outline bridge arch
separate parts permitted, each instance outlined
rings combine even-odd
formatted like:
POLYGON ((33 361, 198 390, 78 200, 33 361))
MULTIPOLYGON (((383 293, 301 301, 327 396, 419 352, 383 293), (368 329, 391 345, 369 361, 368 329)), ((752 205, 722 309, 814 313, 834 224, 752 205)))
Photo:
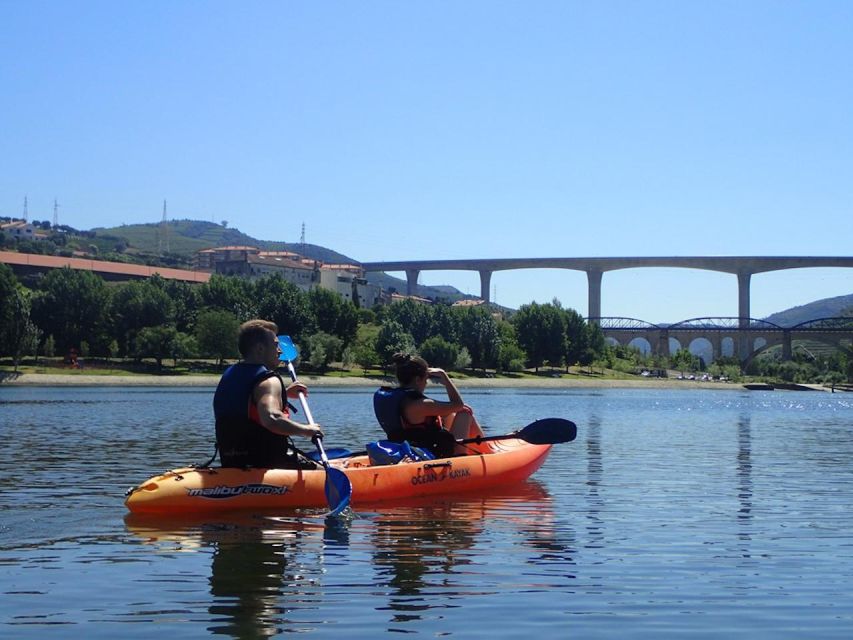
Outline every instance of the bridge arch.
POLYGON ((738 356, 743 366, 747 366, 758 355, 773 347, 782 346, 782 356, 785 361, 792 358, 795 341, 810 340, 823 343, 853 353, 853 318, 843 317, 822 318, 787 327, 763 319, 727 317, 701 317, 686 319, 670 325, 658 325, 635 318, 613 317, 603 317, 600 326, 606 338, 612 338, 616 344, 631 344, 633 340, 641 339, 651 345, 654 353, 667 356, 679 348, 685 348, 698 355, 714 360, 721 356, 738 356), (697 349, 695 341, 705 339, 704 349, 697 349), (709 354, 708 343, 712 346, 709 354))
POLYGON ((789 328, 792 330, 812 329, 831 330, 835 330, 848 331, 853 330, 853 317, 844 316, 838 317, 828 317, 802 322, 789 328))
POLYGON ((776 330, 781 331, 785 329, 777 324, 761 319, 732 317, 727 316, 723 317, 700 317, 683 320, 673 324, 668 325, 669 330, 688 329, 707 329, 717 331, 724 331, 734 329, 744 329, 744 320, 746 326, 752 329, 757 329, 764 328, 768 330, 776 330))
POLYGON ((662 328, 658 325, 643 320, 627 317, 610 316, 598 318, 598 323, 600 328, 605 329, 623 330, 624 329, 638 330, 643 329, 652 329, 656 330, 662 328))
POLYGON ((654 353, 654 348, 652 343, 646 338, 642 336, 638 336, 629 341, 626 346, 637 349, 644 355, 648 355, 654 353))

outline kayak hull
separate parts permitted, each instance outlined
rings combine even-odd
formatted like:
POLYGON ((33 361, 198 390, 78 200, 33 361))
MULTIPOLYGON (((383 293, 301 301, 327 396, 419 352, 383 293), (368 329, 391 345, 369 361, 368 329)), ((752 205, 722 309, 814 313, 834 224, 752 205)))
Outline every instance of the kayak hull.
MULTIPOLYGON (((326 471, 321 470, 249 469, 209 467, 175 469, 154 477, 129 490, 125 503, 131 513, 174 515, 193 513, 214 513, 239 510, 262 510, 296 508, 327 507, 325 492, 326 471)), ((345 473, 352 483, 352 505, 358 506, 385 501, 432 495, 463 493, 512 484, 525 480, 542 465, 551 449, 551 445, 532 445, 520 440, 511 439, 491 442, 482 447, 484 453, 436 460, 372 467, 365 455, 330 462, 345 473)))

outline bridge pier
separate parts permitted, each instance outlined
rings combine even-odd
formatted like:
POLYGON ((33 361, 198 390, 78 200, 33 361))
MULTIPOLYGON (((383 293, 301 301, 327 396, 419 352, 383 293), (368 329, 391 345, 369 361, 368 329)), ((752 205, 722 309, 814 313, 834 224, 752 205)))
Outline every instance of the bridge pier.
POLYGON ((742 363, 746 361, 752 349, 748 332, 750 319, 750 282, 752 273, 745 271, 739 271, 737 275, 738 279, 738 306, 739 328, 741 329, 738 333, 738 357, 742 363))
POLYGON ((601 315, 601 288, 603 271, 595 269, 588 269, 586 272, 588 280, 588 319, 597 323, 601 315))
MULTIPOLYGON (((717 360, 722 354, 722 343, 723 337, 719 334, 715 334, 709 337, 712 347, 712 353, 711 362, 717 360)), ((712 364, 709 361, 708 365, 712 364)))
POLYGON ((671 354, 670 350, 669 341, 669 332, 665 329, 661 329, 659 333, 657 349, 657 353, 659 356, 669 358, 671 354))
POLYGON ((492 270, 479 270, 479 273, 481 285, 481 299, 486 303, 490 302, 490 282, 492 274, 492 270))
POLYGON ((790 329, 783 330, 782 353, 782 361, 788 361, 792 360, 792 340, 791 333, 790 329))
POLYGON ((407 295, 411 296, 416 295, 417 290, 417 286, 420 270, 418 269, 406 269, 407 291, 407 295))

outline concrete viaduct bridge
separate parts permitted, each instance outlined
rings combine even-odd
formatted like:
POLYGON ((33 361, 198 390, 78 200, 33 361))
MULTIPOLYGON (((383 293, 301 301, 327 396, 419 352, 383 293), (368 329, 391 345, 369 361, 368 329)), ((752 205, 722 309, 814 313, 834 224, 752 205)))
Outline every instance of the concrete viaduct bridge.
POLYGON ((602 275, 608 271, 649 267, 663 267, 708 270, 736 275, 738 283, 737 354, 744 363, 755 349, 750 348, 748 336, 755 321, 750 316, 750 282, 753 274, 789 269, 829 267, 853 268, 853 257, 793 256, 774 256, 770 257, 752 256, 736 257, 707 256, 701 257, 523 258, 389 261, 361 263, 366 272, 406 272, 407 292, 411 295, 415 293, 420 272, 430 270, 450 271, 454 270, 478 271, 481 283, 481 298, 488 302, 492 274, 496 271, 523 269, 563 269, 585 271, 588 282, 588 320, 600 323, 601 307, 602 275))

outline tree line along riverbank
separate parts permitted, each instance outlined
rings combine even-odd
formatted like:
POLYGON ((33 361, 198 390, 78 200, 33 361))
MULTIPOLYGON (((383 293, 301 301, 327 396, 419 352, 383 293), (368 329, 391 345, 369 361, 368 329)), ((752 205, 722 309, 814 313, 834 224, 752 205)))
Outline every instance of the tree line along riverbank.
MULTIPOLYGON (((325 373, 334 369, 370 371, 388 363, 395 351, 417 352, 433 365, 453 372, 526 376, 528 372, 561 371, 570 376, 574 369, 603 372, 601 377, 630 378, 634 375, 671 369, 737 382, 746 379, 737 360, 729 357, 707 364, 684 348, 667 357, 646 354, 629 346, 607 344, 597 323, 588 323, 580 314, 556 301, 544 304, 532 302, 511 313, 486 304, 457 307, 440 300, 425 305, 410 299, 366 309, 329 290, 316 288, 306 292, 275 274, 255 280, 215 275, 207 283, 193 284, 155 277, 124 283, 107 283, 93 272, 57 269, 34 281, 20 282, 6 265, 0 265, 0 356, 9 355, 14 370, 27 361, 57 358, 90 368, 95 361, 133 363, 140 368, 153 361, 158 373, 208 373, 191 369, 202 358, 220 363, 236 357, 236 331, 242 321, 256 316, 276 321, 281 333, 291 336, 300 349, 300 368, 325 373)), ((778 362, 772 357, 755 359, 753 375, 793 383, 845 382, 853 379, 853 359, 841 351, 809 361, 778 362)))

